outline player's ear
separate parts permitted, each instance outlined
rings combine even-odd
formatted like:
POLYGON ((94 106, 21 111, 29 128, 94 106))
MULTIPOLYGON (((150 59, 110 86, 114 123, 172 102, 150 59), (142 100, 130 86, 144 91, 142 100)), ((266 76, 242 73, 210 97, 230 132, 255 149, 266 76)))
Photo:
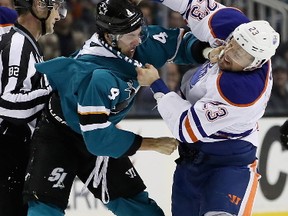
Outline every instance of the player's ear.
POLYGON ((117 46, 116 37, 115 35, 107 33, 104 33, 104 37, 107 43, 113 47, 116 47, 117 46))
POLYGON ((112 38, 111 34, 105 33, 104 32, 104 37, 106 42, 109 44, 113 43, 112 42, 112 38))

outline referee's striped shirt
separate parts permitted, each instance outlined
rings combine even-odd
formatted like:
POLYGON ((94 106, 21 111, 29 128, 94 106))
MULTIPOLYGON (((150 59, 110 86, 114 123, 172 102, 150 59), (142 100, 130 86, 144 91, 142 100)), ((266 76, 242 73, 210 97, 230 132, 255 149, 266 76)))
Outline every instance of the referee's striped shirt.
POLYGON ((34 64, 43 61, 42 54, 39 49, 39 45, 31 34, 22 26, 16 23, 9 33, 0 36, 0 133, 5 134, 7 130, 7 121, 9 125, 23 126, 26 130, 30 138, 35 128, 37 119, 40 115, 41 111, 44 107, 44 105, 48 98, 49 92, 43 84, 43 75, 36 71, 34 64))

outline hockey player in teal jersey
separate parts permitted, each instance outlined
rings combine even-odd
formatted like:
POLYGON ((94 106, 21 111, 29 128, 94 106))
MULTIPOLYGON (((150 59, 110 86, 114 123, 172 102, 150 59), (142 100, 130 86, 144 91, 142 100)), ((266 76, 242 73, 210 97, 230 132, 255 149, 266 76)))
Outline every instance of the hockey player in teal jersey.
POLYGON ((163 212, 145 191, 145 186, 128 157, 138 150, 151 150, 170 155, 177 147, 177 140, 168 137, 152 138, 144 138, 134 133, 117 128, 116 124, 124 118, 130 109, 139 86, 137 79, 136 67, 149 62, 157 67, 164 65, 167 60, 176 58, 183 63, 200 63, 205 61, 201 51, 207 47, 207 43, 200 42, 191 34, 186 34, 183 39, 183 29, 168 30, 158 26, 144 26, 142 13, 137 7, 125 0, 106 0, 98 3, 96 21, 97 31, 85 44, 81 50, 69 58, 60 57, 36 66, 38 71, 46 74, 52 87, 59 92, 52 95, 47 109, 46 116, 35 133, 32 143, 32 160, 28 167, 24 195, 29 204, 29 216, 59 216, 63 215, 68 203, 68 199, 73 181, 76 175, 94 195, 97 198, 101 199, 108 209, 117 215, 130 216, 164 216, 163 212), (132 170, 134 174, 132 179, 127 173, 128 170, 132 170))

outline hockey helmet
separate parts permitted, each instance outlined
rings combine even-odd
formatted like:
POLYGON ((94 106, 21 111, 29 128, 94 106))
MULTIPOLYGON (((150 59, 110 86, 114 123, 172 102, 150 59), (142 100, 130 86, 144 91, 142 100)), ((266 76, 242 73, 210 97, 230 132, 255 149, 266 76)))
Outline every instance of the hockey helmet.
POLYGON ((96 26, 99 32, 105 32, 113 34, 125 34, 134 31, 140 27, 144 24, 144 18, 141 10, 127 0, 105 0, 98 3, 96 9, 96 26))
MULTIPOLYGON (((65 3, 65 0, 40 0, 41 5, 43 8, 46 7, 49 9, 47 10, 51 10, 55 4, 58 5, 59 5, 59 9, 58 9, 61 19, 63 19, 66 17, 67 11, 65 3)), ((33 4, 33 0, 14 0, 15 10, 24 8, 31 9, 31 8, 33 4)))
POLYGON ((280 41, 280 36, 270 25, 267 21, 261 20, 253 21, 246 23, 240 25, 233 31, 232 36, 241 47, 252 56, 254 57, 254 61, 243 70, 252 70, 260 67, 270 59, 275 54, 276 50, 279 45, 280 41))

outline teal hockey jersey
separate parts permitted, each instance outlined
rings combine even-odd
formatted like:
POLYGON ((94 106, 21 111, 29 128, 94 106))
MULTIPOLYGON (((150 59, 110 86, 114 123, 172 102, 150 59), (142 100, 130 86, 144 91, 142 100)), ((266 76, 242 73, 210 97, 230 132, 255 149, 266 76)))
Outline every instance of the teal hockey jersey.
POLYGON ((132 132, 117 128, 116 124, 126 116, 133 103, 134 97, 139 87, 137 80, 137 73, 134 67, 149 63, 158 68, 164 65, 167 61, 177 59, 177 62, 193 64, 196 63, 191 52, 191 47, 196 40, 195 36, 188 34, 183 39, 183 30, 179 29, 167 29, 157 26, 148 26, 149 35, 147 40, 137 47, 133 60, 114 49, 98 38, 97 33, 87 40, 81 50, 74 57, 61 57, 42 63, 36 65, 36 69, 40 72, 46 74, 49 81, 54 90, 57 90, 61 100, 61 105, 64 117, 67 124, 72 130, 82 135, 88 150, 93 154, 99 156, 108 156, 116 158, 133 154, 140 146, 142 138, 132 132))

